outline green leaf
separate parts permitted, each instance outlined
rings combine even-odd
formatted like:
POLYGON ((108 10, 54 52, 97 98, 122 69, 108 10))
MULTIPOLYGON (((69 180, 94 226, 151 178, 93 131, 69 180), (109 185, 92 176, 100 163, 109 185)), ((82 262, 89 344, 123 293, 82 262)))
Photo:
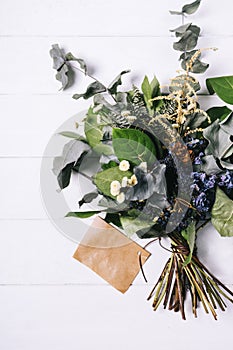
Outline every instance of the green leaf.
POLYGON ((149 100, 159 95, 160 92, 159 83, 156 77, 154 75, 154 77, 150 84, 148 77, 146 76, 145 76, 143 81, 141 87, 143 94, 144 99, 146 103, 146 105, 149 111, 152 115, 154 113, 153 110, 153 102, 149 100))
POLYGON ((212 216, 211 221, 213 225, 220 234, 221 236, 225 237, 229 237, 233 236, 233 201, 230 199, 228 197, 220 188, 217 188, 215 201, 214 205, 212 209, 211 218, 212 216))
POLYGON ((87 73, 87 66, 84 60, 80 58, 76 58, 70 51, 69 53, 67 53, 65 57, 67 61, 77 61, 79 64, 81 69, 83 69, 85 74, 87 73))
POLYGON ((123 75, 130 72, 130 70, 125 70, 123 71, 112 81, 108 87, 108 91, 112 94, 116 94, 117 93, 117 89, 119 85, 122 85, 122 81, 121 79, 122 75, 123 75))
POLYGON ((201 2, 201 0, 197 0, 195 1, 190 4, 184 5, 182 8, 182 13, 189 14, 189 15, 195 13, 199 7, 199 6, 201 2))
POLYGON ((233 104, 233 76, 222 76, 224 77, 220 77, 210 78, 206 80, 207 89, 211 95, 215 93, 225 102, 229 104, 233 104))
POLYGON ((149 165, 154 163, 156 159, 155 157, 156 153, 154 144, 150 138, 142 131, 134 129, 124 129, 114 128, 112 136, 113 140, 112 142, 114 151, 119 160, 127 160, 138 166, 142 162, 147 162, 149 165))
POLYGON ((97 81, 96 81, 92 83, 87 87, 87 88, 85 93, 81 94, 74 94, 72 97, 77 100, 77 99, 81 98, 88 99, 99 93, 104 92, 106 91, 106 87, 104 85, 97 81))
POLYGON ((206 112, 209 116, 211 120, 211 122, 213 122, 217 119, 220 119, 218 120, 222 121, 232 113, 232 110, 230 109, 226 106, 221 106, 223 107, 213 107, 207 110, 206 112))
POLYGON ((98 115, 94 114, 92 108, 90 107, 88 111, 87 115, 85 119, 84 130, 86 138, 88 142, 91 147, 95 147, 96 145, 100 144, 103 136, 103 133, 99 125, 98 126, 97 116, 98 115))
POLYGON ((182 236, 184 237, 188 244, 190 252, 186 259, 184 263, 184 266, 188 265, 191 261, 194 248, 195 244, 196 231, 195 227, 195 223, 193 221, 186 229, 181 232, 182 236))
POLYGON ((68 212, 65 217, 69 217, 84 218, 82 219, 88 218, 92 216, 101 212, 102 211, 89 211, 83 212, 79 211, 81 212, 68 212))
POLYGON ((85 141, 85 138, 77 133, 68 131, 62 131, 64 132, 60 132, 59 135, 63 135, 62 136, 78 140, 85 141))
POLYGON ((94 177, 93 180, 95 184, 101 193, 114 199, 117 197, 112 196, 110 192, 110 188, 111 182, 115 180, 120 182, 121 184, 123 177, 131 177, 132 173, 129 171, 121 171, 118 167, 114 167, 102 171, 97 173, 94 177))

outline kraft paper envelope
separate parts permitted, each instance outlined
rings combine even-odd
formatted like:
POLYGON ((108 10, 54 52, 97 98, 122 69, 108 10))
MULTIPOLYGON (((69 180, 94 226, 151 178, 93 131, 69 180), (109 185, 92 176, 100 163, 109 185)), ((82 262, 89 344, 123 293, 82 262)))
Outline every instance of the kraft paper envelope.
POLYGON ((127 291, 140 270, 139 255, 141 255, 141 263, 144 264, 150 255, 150 253, 144 249, 138 244, 127 237, 118 230, 104 221, 101 217, 96 217, 78 247, 73 256, 76 259, 90 268, 115 288, 123 293, 127 291))

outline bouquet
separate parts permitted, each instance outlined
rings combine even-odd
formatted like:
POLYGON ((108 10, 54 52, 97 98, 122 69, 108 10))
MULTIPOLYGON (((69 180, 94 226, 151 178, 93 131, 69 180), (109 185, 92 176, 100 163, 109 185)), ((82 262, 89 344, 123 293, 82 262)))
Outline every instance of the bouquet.
MULTIPOLYGON (((213 106, 205 112, 198 103, 198 93, 201 87, 195 75, 206 71, 209 65, 200 59, 204 50, 196 48, 200 31, 199 27, 189 22, 184 24, 185 18, 195 12, 202 1, 198 0, 183 6, 181 11, 171 11, 172 15, 182 16, 183 24, 172 31, 177 39, 173 46, 175 50, 180 51, 181 70, 163 90, 155 76, 151 81, 146 75, 140 87, 134 85, 128 92, 121 88, 123 75, 128 74, 128 70, 123 71, 107 86, 89 74, 85 61, 61 50, 57 44, 53 45, 50 52, 56 71, 56 79, 60 81, 63 89, 72 84, 72 75, 77 70, 94 80, 84 92, 75 94, 74 99, 94 99, 83 120, 84 132, 65 131, 60 134, 71 139, 64 147, 62 156, 54 158, 54 170, 61 191, 69 185, 72 174, 77 173, 88 178, 93 186, 93 191, 86 193, 78 202, 76 211, 65 213, 67 217, 75 217, 83 219, 93 216, 100 216, 109 227, 116 228, 132 239, 136 234, 141 240, 150 239, 148 245, 156 241, 165 249, 169 250, 171 255, 148 298, 153 298, 153 309, 156 310, 161 303, 170 310, 179 311, 185 320, 185 300, 187 295, 191 296, 193 314, 197 317, 197 308, 199 304, 216 319, 216 307, 225 310, 227 300, 233 302, 233 293, 206 268, 197 256, 196 235, 210 220, 221 236, 233 236, 233 114, 228 106, 213 106), (85 165, 91 156, 95 165, 95 172, 90 176, 85 171, 85 165), (164 238, 170 239, 170 249, 163 246, 164 238)), ((233 104, 233 76, 207 78, 206 83, 209 94, 217 94, 226 104, 233 104)), ((144 275, 142 257, 139 253, 137 260, 144 275)))

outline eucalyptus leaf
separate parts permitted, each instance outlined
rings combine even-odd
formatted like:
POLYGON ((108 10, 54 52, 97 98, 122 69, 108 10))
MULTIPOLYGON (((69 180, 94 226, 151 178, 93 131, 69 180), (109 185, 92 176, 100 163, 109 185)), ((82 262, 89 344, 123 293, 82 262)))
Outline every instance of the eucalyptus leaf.
POLYGON ((152 195, 155 190, 155 180, 153 176, 151 174, 144 171, 139 167, 135 167, 134 172, 135 175, 137 179, 137 184, 133 186, 128 188, 125 194, 126 199, 132 201, 140 201, 148 199, 152 195))
POLYGON ((87 88, 85 93, 81 94, 75 94, 74 93, 73 98, 77 100, 77 99, 81 98, 88 99, 99 93, 104 92, 106 91, 106 87, 101 83, 97 81, 91 83, 87 88))
POLYGON ((183 74, 172 79, 169 88, 170 92, 172 92, 180 90, 184 90, 184 93, 189 92, 186 86, 187 84, 188 83, 193 90, 197 92, 199 89, 200 91, 200 86, 199 82, 195 79, 192 77, 190 75, 188 81, 187 79, 187 75, 183 74))
MULTIPOLYGON (((214 157, 217 164, 215 170, 216 172, 218 167, 223 170, 224 168, 229 169, 233 169, 231 162, 227 162, 226 157, 230 157, 233 153, 233 141, 231 135, 233 128, 233 114, 231 114, 226 118, 220 124, 218 118, 203 131, 203 135, 209 142, 205 150, 205 155, 214 157)), ((209 175, 213 169, 213 159, 204 157, 202 158, 203 164, 201 167, 209 175), (209 164, 209 168, 207 167, 209 164)))
POLYGON ((93 180, 99 191, 105 195, 114 199, 117 197, 111 195, 110 190, 110 186, 112 182, 116 180, 117 181, 122 182, 123 177, 131 177, 132 173, 133 172, 127 171, 121 171, 118 167, 114 167, 99 172, 94 176, 93 180))
POLYGON ((233 201, 219 188, 217 188, 215 201, 211 214, 211 221, 213 225, 220 234, 221 236, 225 237, 229 237, 233 236, 233 201))
POLYGON ((108 87, 108 91, 112 94, 116 94, 117 93, 117 89, 119 85, 122 85, 122 81, 121 79, 122 75, 123 75, 130 72, 130 70, 125 70, 123 71, 112 81, 108 87))
POLYGON ((179 41, 174 43, 173 46, 174 49, 180 51, 188 51, 194 49, 197 43, 198 39, 198 35, 193 32, 194 31, 188 30, 187 30, 182 36, 180 40, 179 41))
POLYGON ((88 218, 92 216, 100 213, 102 211, 88 211, 84 212, 80 211, 81 212, 68 212, 65 217, 69 217, 84 218, 82 219, 88 218))
POLYGON ((205 113, 202 113, 201 111, 199 112, 192 113, 186 116, 186 120, 184 124, 185 129, 186 128, 188 127, 193 130, 200 127, 207 119, 207 117, 205 113))
POLYGON ((79 64, 81 69, 83 69, 85 74, 87 73, 87 66, 84 60, 80 58, 76 58, 70 51, 69 53, 67 53, 65 57, 67 61, 77 61, 79 64))
POLYGON ((64 53, 62 49, 60 49, 58 44, 54 44, 53 43, 52 48, 49 53, 53 60, 53 68, 57 70, 59 70, 65 62, 65 58, 64 53))
POLYGON ((188 14, 189 15, 195 13, 199 7, 201 2, 201 0, 197 0, 189 4, 184 5, 182 8, 182 13, 188 14))
POLYGON ((195 222, 192 222, 186 229, 181 232, 182 236, 184 237, 188 244, 190 252, 186 259, 185 258, 184 266, 188 265, 191 261, 195 244, 196 231, 195 226, 195 222))
POLYGON ((188 23, 183 25, 182 25, 174 29, 170 30, 170 32, 174 32, 179 34, 181 35, 183 34, 188 30, 192 23, 188 23))
POLYGON ((149 165, 154 163, 156 159, 155 157, 156 153, 154 144, 150 138, 143 131, 134 129, 124 129, 114 128, 112 136, 113 140, 112 142, 114 151, 119 160, 127 160, 138 166, 142 162, 147 162, 149 165))
POLYGON ((225 102, 229 104, 233 104, 233 76, 224 76, 222 77, 208 78, 206 81, 207 88, 209 92, 211 95, 215 93, 225 102))
POLYGON ((67 166, 66 165, 77 161, 83 153, 88 151, 90 150, 90 146, 83 142, 78 140, 74 140, 70 141, 66 144, 65 145, 63 149, 62 156, 56 157, 54 158, 53 165, 53 171, 55 175, 58 175, 63 168, 67 166))
POLYGON ((98 192, 91 192, 86 194, 85 194, 82 199, 78 202, 80 208, 83 204, 91 203, 94 199, 98 197, 98 192))
POLYGON ((61 82, 62 85, 61 89, 65 89, 68 85, 69 81, 68 77, 69 69, 67 65, 65 64, 63 64, 63 65, 57 72, 55 76, 57 80, 61 82))
POLYGON ((171 15, 181 15, 184 13, 177 11, 173 11, 171 10, 169 11, 171 15))

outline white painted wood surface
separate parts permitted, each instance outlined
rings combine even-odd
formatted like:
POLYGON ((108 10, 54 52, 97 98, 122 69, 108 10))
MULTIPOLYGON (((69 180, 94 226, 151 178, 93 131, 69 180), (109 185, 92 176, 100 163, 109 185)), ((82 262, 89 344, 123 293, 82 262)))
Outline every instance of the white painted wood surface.
MULTIPOLYGON (((151 247, 153 254, 145 268, 150 283, 146 286, 140 274, 127 294, 122 295, 109 286, 97 276, 72 258, 76 245, 62 236, 48 219, 43 208, 40 196, 40 166, 46 144, 56 129, 68 118, 88 106, 88 102, 74 101, 70 97, 75 89, 59 92, 48 52, 51 45, 56 42, 87 60, 95 70, 95 74, 107 83, 122 69, 130 68, 133 74, 125 80, 128 87, 132 81, 139 82, 144 74, 156 74, 162 84, 166 84, 179 66, 177 60, 178 54, 171 49, 173 39, 167 29, 179 26, 179 18, 170 16, 167 10, 180 8, 184 1, 126 0, 44 0, 8 0, 0 3, 0 93, 1 115, 0 142, 0 181, 1 185, 0 212, 0 348, 4 350, 75 349, 85 350, 96 349, 154 348, 193 349, 209 347, 215 350, 222 346, 230 349, 233 308, 230 304, 226 313, 219 312, 219 321, 215 322, 200 310, 198 321, 187 311, 188 321, 182 322, 179 315, 161 309, 155 314, 145 300, 167 256, 158 246, 151 247)), ((232 17, 233 3, 228 0, 204 0, 198 14, 191 19, 202 27, 201 47, 218 47, 219 51, 206 53, 205 58, 211 65, 207 72, 208 76, 233 74, 232 56, 233 32, 232 17)), ((233 286, 232 258, 233 254, 233 239, 221 239, 209 225, 198 237, 199 253, 206 264, 229 286, 233 286)), ((213 104, 223 105, 216 97, 201 96, 200 101, 204 109, 213 104)), ((86 86, 84 78, 80 76, 80 89, 86 86)), ((202 93, 207 92, 203 83, 202 93)), ((200 79, 204 84, 205 76, 200 79)))

